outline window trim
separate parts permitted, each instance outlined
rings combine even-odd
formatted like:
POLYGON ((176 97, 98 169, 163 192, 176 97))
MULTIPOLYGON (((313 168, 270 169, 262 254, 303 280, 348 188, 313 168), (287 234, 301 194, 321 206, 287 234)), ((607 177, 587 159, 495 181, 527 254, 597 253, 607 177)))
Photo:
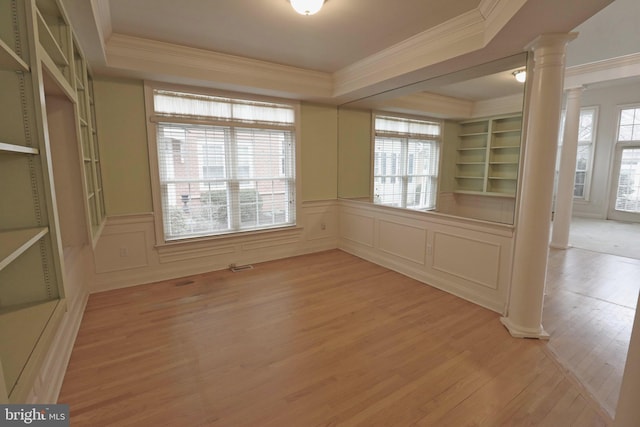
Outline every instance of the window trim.
MULTIPOLYGON (((574 187, 572 192, 572 198, 573 202, 589 202, 590 200, 591 188, 595 155, 595 151, 597 142, 597 136, 599 116, 599 105, 592 105, 588 106, 580 106, 580 115, 583 110, 594 110, 594 117, 592 129, 592 141, 588 144, 581 144, 578 139, 577 146, 578 150, 581 145, 590 145, 591 149, 588 167, 586 170, 583 195, 582 197, 577 196, 573 196, 573 191, 575 191, 575 182, 577 170, 574 171, 574 187)), ((556 172, 556 181, 559 172, 559 168, 562 152, 562 147, 564 143, 564 131, 566 116, 566 109, 563 109, 561 115, 561 127, 559 135, 556 172)), ((554 198, 556 190, 558 189, 554 189, 554 198)), ((576 161, 577 159, 577 151, 576 153, 576 161)))
MULTIPOLYGON (((592 106, 581 106, 580 111, 587 110, 594 110, 592 133, 592 140, 588 145, 591 145, 590 155, 584 185, 583 197, 573 197, 573 200, 582 201, 586 202, 590 201, 591 188, 596 147, 597 143, 597 138, 599 115, 599 106, 596 105, 592 106)), ((578 150, 581 145, 586 145, 588 144, 581 144, 579 139, 578 142, 578 150)), ((574 177, 574 192, 575 190, 575 175, 574 177)))
POLYGON ((619 134, 621 122, 622 111, 628 109, 640 109, 640 103, 631 103, 629 104, 621 104, 617 105, 617 116, 616 125, 614 129, 613 139, 614 143, 613 147, 611 169, 609 179, 609 187, 608 204, 606 208, 607 218, 622 221, 637 221, 637 218, 640 214, 626 211, 615 210, 615 206, 620 175, 620 164, 623 149, 640 147, 640 140, 631 140, 619 141, 619 134))
MULTIPOLYGON (((261 235, 286 230, 299 229, 303 228, 302 203, 301 150, 301 122, 300 105, 298 101, 275 97, 271 97, 192 86, 174 84, 144 80, 144 97, 146 116, 147 143, 149 162, 155 237, 155 247, 173 247, 192 242, 216 241, 254 235, 261 235), (296 223, 260 229, 252 229, 244 231, 237 231, 205 236, 195 236, 166 240, 164 232, 164 215, 162 205, 159 163, 156 135, 159 118, 154 111, 154 98, 153 93, 155 89, 183 92, 191 92, 204 95, 226 97, 247 100, 279 103, 291 105, 294 112, 294 124, 291 128, 294 134, 294 143, 295 211, 296 223)), ((216 120, 206 122, 215 125, 216 120)), ((199 122, 195 120, 188 123, 199 122)), ((179 118, 175 123, 180 123, 179 118)))
MULTIPOLYGON (((442 119, 426 116, 407 114, 403 114, 378 110, 373 110, 371 115, 370 167, 370 201, 377 206, 383 206, 389 208, 400 209, 418 212, 435 212, 437 208, 438 194, 441 183, 441 179, 443 140, 443 130, 444 124, 442 119), (374 203, 375 195, 375 160, 376 128, 376 116, 390 117, 410 120, 429 121, 438 123, 440 127, 440 134, 436 141, 438 145, 438 158, 436 168, 436 177, 434 207, 432 208, 414 209, 406 207, 396 206, 392 206, 374 203)), ((399 176, 400 180, 408 184, 408 175, 399 176)), ((406 184, 403 191, 406 192, 406 184)))

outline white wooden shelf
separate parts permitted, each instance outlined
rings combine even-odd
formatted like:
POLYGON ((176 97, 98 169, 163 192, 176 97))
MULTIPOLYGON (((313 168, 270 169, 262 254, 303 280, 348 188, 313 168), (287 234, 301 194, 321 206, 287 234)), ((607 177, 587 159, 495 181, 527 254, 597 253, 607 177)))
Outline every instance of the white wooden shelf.
POLYGON ((485 178, 482 176, 455 176, 456 179, 477 179, 482 180, 485 178))
POLYGON ((29 72, 29 67, 5 42, 0 39, 0 69, 15 71, 29 72))
POLYGON ((487 132, 475 132, 473 133, 467 133, 457 135, 460 137, 480 136, 484 136, 488 134, 487 132))
POLYGON ((39 11, 37 11, 39 40, 44 49, 56 65, 63 66, 68 66, 69 64, 68 60, 52 33, 43 17, 39 11))
POLYGON ((516 145, 512 146, 492 146, 491 149, 493 150, 510 149, 518 149, 521 147, 519 146, 516 145))
POLYGON ((59 301, 55 300, 33 303, 0 309, 0 340, 3 344, 0 354, 2 358, 2 367, 8 391, 12 388, 23 370, 24 365, 36 346, 59 301))
POLYGON ((521 129, 509 129, 505 130, 497 130, 491 132, 494 134, 511 133, 520 133, 521 131, 521 129))
POLYGON ((9 264, 33 245, 41 238, 48 233, 48 228, 43 227, 41 228, 32 228, 7 231, 0 232, 0 270, 4 269, 9 264))
POLYGON ((454 193, 459 194, 469 195, 488 196, 492 197, 511 198, 515 198, 514 194, 507 193, 489 192, 480 191, 464 190, 455 190, 454 193))
POLYGON ((5 143, 0 142, 0 152, 19 153, 28 154, 32 154, 36 155, 39 154, 39 150, 36 148, 5 143))
POLYGON ((479 150, 486 151, 486 147, 473 147, 471 148, 458 148, 457 151, 477 151, 479 150))

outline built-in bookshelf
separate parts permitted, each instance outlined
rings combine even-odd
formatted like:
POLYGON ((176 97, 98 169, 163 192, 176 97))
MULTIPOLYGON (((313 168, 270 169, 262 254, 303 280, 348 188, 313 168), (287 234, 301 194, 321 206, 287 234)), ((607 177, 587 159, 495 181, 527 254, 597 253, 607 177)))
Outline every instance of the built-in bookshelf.
MULTIPOLYGON (((46 107, 48 95, 63 96, 76 107, 76 119, 79 126, 86 127, 87 138, 80 143, 87 151, 79 150, 79 159, 86 155, 90 181, 101 182, 95 173, 99 166, 95 127, 88 94, 80 99, 80 94, 87 92, 89 73, 81 52, 76 43, 62 3, 58 0, 2 0, 0 6, 0 124, 0 254, 0 403, 25 403, 42 368, 42 363, 59 328, 66 309, 63 257, 46 107)), ((104 219, 104 207, 100 204, 90 231, 95 238, 104 219)), ((101 193, 101 186, 94 186, 86 192, 101 193)))
POLYGON ((522 120, 521 115, 513 115, 460 122, 459 128, 457 154, 455 166, 455 193, 466 194, 485 195, 499 197, 515 197, 520 149, 522 120))
POLYGON ((74 45, 74 76, 77 99, 76 111, 78 127, 79 149, 81 154, 82 170, 86 200, 85 205, 87 216, 88 231, 94 246, 105 220, 104 196, 102 185, 101 170, 95 114, 93 87, 93 83, 88 66, 78 46, 74 45))

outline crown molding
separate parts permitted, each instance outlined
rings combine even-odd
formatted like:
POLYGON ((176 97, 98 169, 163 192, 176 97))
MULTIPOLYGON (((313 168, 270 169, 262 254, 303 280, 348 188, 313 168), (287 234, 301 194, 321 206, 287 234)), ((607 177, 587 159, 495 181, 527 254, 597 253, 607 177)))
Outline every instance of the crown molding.
POLYGON ((362 88, 430 66, 485 47, 493 38, 526 2, 526 0, 482 0, 477 8, 452 19, 350 65, 334 73, 334 96, 344 95, 362 88))
POLYGON ((352 64, 332 74, 309 70, 174 44, 112 33, 109 0, 91 0, 92 8, 100 39, 104 47, 107 67, 135 72, 143 78, 160 78, 164 75, 171 75, 177 81, 204 82, 217 87, 273 93, 283 96, 331 102, 349 94, 485 47, 488 43, 524 4, 527 0, 481 0, 477 8, 463 14, 352 64))
POLYGON ((425 92, 407 95, 381 102, 375 105, 375 108, 397 112, 414 114, 419 115, 427 115, 433 117, 450 117, 465 118, 470 117, 472 112, 474 103, 471 101, 425 92))
POLYGON ((170 75, 175 77, 209 83, 216 86, 249 88, 299 98, 329 99, 332 93, 333 81, 330 74, 293 67, 195 48, 113 33, 106 44, 107 65, 110 67, 135 71, 148 78, 161 75, 170 75))
POLYGON ((108 0, 91 0, 91 5, 95 21, 96 21, 98 34, 103 46, 103 51, 107 41, 113 33, 111 19, 110 5, 108 0))
POLYGON ((497 34, 511 19, 526 2, 528 0, 482 0, 477 8, 486 21, 484 39, 485 44, 489 43, 497 34))
POLYGON ((565 71, 565 89, 581 87, 587 85, 606 81, 626 78, 640 76, 640 52, 608 59, 570 67, 567 67, 565 71))
POLYGON ((340 96, 363 88, 458 56, 483 47, 484 18, 477 9, 468 12, 407 39, 391 47, 378 52, 362 60, 356 62, 334 73, 334 96, 340 96))
POLYGON ((517 94, 493 99, 474 102, 472 113, 470 116, 474 118, 496 116, 522 112, 524 99, 524 94, 517 94))

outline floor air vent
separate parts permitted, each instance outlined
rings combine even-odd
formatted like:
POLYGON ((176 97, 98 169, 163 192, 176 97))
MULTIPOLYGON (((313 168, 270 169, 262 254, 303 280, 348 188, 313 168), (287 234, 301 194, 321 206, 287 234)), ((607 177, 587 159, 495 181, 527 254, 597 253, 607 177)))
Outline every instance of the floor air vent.
POLYGON ((238 266, 234 264, 230 264, 229 267, 230 271, 235 272, 239 272, 253 269, 253 266, 251 265, 244 265, 238 266))

